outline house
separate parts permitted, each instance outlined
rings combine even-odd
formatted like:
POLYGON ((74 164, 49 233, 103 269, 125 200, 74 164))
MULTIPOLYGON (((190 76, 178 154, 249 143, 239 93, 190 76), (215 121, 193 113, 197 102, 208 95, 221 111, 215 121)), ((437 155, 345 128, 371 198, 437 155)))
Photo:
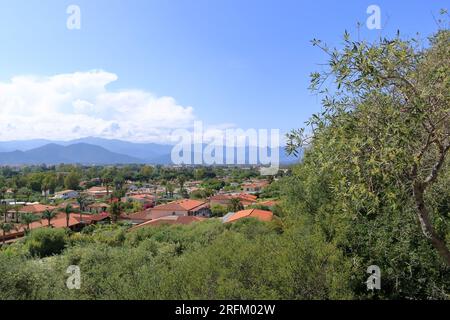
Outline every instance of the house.
POLYGON ((266 206, 267 207, 272 208, 278 204, 278 201, 272 200, 268 200, 266 201, 258 202, 257 204, 262 206, 266 206))
POLYGON ((108 195, 108 191, 106 187, 97 186, 93 186, 95 187, 92 187, 87 190, 86 191, 87 194, 93 198, 98 199, 106 197, 108 195))
POLYGON ((246 209, 248 210, 243 210, 233 213, 229 213, 222 218, 223 223, 230 223, 245 218, 255 218, 261 221, 271 221, 273 218, 273 213, 270 211, 255 209, 246 209))
POLYGON ((241 194, 219 194, 209 197, 209 201, 211 205, 220 205, 227 206, 231 203, 231 199, 237 198, 243 206, 247 206, 256 203, 257 198, 256 196, 244 193, 239 193, 241 194))
MULTIPOLYGON (((70 229, 80 229, 84 225, 89 224, 93 224, 105 220, 109 218, 109 214, 89 215, 85 215, 71 214, 69 218, 68 224, 70 229)), ((50 224, 52 228, 67 228, 67 218, 65 213, 58 213, 55 218, 51 219, 50 224)), ((25 226, 21 226, 5 234, 5 240, 9 242, 16 241, 14 240, 24 236, 26 230, 25 226)), ((44 227, 48 227, 48 220, 44 219, 39 220, 30 224, 30 230, 32 230, 44 227)), ((3 236, 4 235, 0 234, 0 241, 3 241, 3 236)))
POLYGON ((230 204, 232 197, 232 195, 228 194, 216 194, 218 195, 211 196, 209 199, 210 205, 220 205, 227 206, 230 204))
POLYGON ((58 208, 55 206, 45 205, 37 203, 33 204, 32 204, 24 206, 17 211, 21 214, 24 213, 28 213, 40 215, 45 211, 48 210, 55 210, 58 208))
POLYGON ((72 190, 63 190, 65 191, 56 192, 54 196, 54 199, 61 199, 65 200, 70 199, 74 199, 78 197, 79 195, 80 194, 76 191, 72 190))
POLYGON ((245 206, 251 205, 257 202, 257 196, 251 194, 245 193, 240 193, 233 196, 239 199, 240 199, 242 205, 245 206))
POLYGON ((80 210, 80 205, 78 203, 67 201, 65 201, 61 203, 57 206, 57 209, 62 209, 66 208, 67 205, 69 205, 71 206, 73 210, 80 210))
POLYGON ((74 215, 74 218, 80 221, 81 223, 86 224, 95 224, 95 223, 107 220, 110 220, 110 214, 107 212, 101 212, 103 213, 95 214, 82 214, 81 217, 78 215, 74 215))
POLYGON ((127 196, 122 200, 127 201, 133 201, 141 203, 144 206, 142 207, 148 208, 153 207, 155 203, 155 196, 151 194, 132 194, 127 196))
POLYGON ((206 218, 194 216, 167 216, 148 221, 133 227, 128 230, 130 231, 134 231, 140 229, 144 227, 153 226, 166 225, 181 224, 185 225, 190 224, 194 222, 199 222, 205 220, 206 218))
POLYGON ((85 209, 86 211, 92 213, 99 214, 107 211, 110 206, 108 204, 104 203, 95 203, 87 205, 86 204, 85 209))
POLYGON ((152 219, 156 219, 161 217, 174 215, 175 216, 196 216, 209 217, 211 213, 208 203, 200 200, 183 199, 183 200, 174 201, 166 204, 156 206, 150 210, 152 219))
POLYGON ((130 214, 121 214, 119 219, 123 221, 128 221, 134 224, 140 224, 151 220, 152 219, 151 212, 150 210, 144 210, 139 212, 130 214))
POLYGON ((8 205, 23 205, 27 204, 25 202, 17 201, 17 199, 1 199, 1 200, 0 204, 5 205, 5 204, 8 205))
POLYGON ((263 188, 270 184, 268 183, 270 182, 263 180, 259 181, 254 181, 246 183, 245 182, 242 186, 243 191, 245 192, 254 193, 261 192, 263 188))

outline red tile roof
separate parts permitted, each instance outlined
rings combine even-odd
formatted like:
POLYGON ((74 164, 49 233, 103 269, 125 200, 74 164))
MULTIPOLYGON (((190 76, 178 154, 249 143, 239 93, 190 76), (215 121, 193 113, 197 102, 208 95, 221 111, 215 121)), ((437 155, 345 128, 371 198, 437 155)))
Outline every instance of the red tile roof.
POLYGON ((107 192, 106 187, 96 186, 94 186, 85 191, 89 192, 93 192, 95 193, 102 192, 107 192))
POLYGON ((139 212, 130 214, 121 214, 120 219, 125 220, 138 220, 147 221, 151 219, 151 211, 149 210, 144 210, 139 212))
MULTIPOLYGON (((65 213, 58 213, 56 217, 50 221, 51 227, 56 228, 63 228, 67 227, 67 218, 65 213)), ((90 223, 103 220, 109 217, 109 214, 105 213, 100 214, 92 215, 83 214, 82 219, 83 223, 90 223)), ((6 234, 7 239, 19 237, 23 236, 25 232, 25 226, 20 226, 20 227, 6 234)), ((30 229, 32 230, 44 227, 48 227, 48 222, 45 218, 30 224, 30 229)), ((72 213, 69 217, 69 227, 71 227, 80 224, 80 218, 79 214, 72 213)), ((3 239, 3 235, 0 233, 0 239, 3 239)))
POLYGON ((155 226, 167 224, 181 224, 186 225, 195 222, 199 222, 205 220, 206 218, 199 217, 193 216, 165 216, 167 217, 163 217, 149 221, 143 223, 129 229, 129 231, 133 231, 139 229, 143 227, 151 226, 155 226))
POLYGON ((207 206, 208 205, 206 202, 197 200, 187 199, 183 199, 185 200, 180 200, 171 202, 166 204, 156 206, 156 207, 152 208, 152 210, 174 211, 194 211, 202 208, 207 206))
MULTIPOLYGON (((104 212, 102 213, 89 215, 87 214, 82 214, 81 219, 84 223, 89 223, 101 221, 106 219, 110 217, 110 215, 108 212, 104 212)), ((80 216, 75 214, 74 217, 76 220, 80 221, 80 216)))
POLYGON ((265 201, 257 203, 259 205, 267 206, 268 207, 272 207, 278 204, 278 201, 272 200, 267 200, 269 201, 265 201))
POLYGON ((257 196, 245 193, 241 193, 235 196, 235 197, 239 198, 239 199, 248 201, 253 202, 255 202, 257 200, 257 196))
MULTIPOLYGON (((53 219, 51 219, 50 223, 53 228, 65 228, 67 225, 66 214, 60 213, 53 219)), ((14 237, 19 237, 23 236, 25 232, 25 226, 20 226, 20 227, 6 234, 7 239, 14 237)), ((48 227, 48 222, 45 218, 30 224, 30 229, 32 230, 37 229, 43 227, 48 227)), ((79 218, 78 220, 73 213, 69 217, 69 227, 74 226, 80 224, 79 218)), ((0 235, 0 239, 2 239, 4 235, 0 235)))
POLYGON ((153 199, 155 198, 154 195, 148 194, 137 194, 133 195, 129 195, 128 198, 135 199, 153 199))
POLYGON ((19 212, 34 213, 41 213, 45 211, 46 210, 54 210, 58 208, 54 206, 45 205, 41 204, 34 204, 32 205, 28 205, 21 208, 20 208, 19 212))
POLYGON ((238 220, 244 218, 252 217, 262 221, 271 221, 273 217, 273 213, 270 211, 255 209, 248 209, 246 210, 242 210, 235 213, 228 218, 225 222, 233 222, 238 220))

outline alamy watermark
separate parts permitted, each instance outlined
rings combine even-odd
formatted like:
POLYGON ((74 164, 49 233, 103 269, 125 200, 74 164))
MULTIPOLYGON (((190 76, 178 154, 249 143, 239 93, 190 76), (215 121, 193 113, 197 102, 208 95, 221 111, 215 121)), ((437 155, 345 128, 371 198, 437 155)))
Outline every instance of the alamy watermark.
POLYGON ((77 30, 81 29, 81 10, 79 6, 77 5, 69 5, 66 10, 66 12, 69 16, 67 19, 66 23, 67 29, 72 30, 77 30))
POLYGON ((373 29, 380 30, 381 28, 381 10, 379 6, 377 5, 371 5, 367 8, 366 13, 370 15, 367 19, 366 21, 366 25, 369 30, 375 30, 373 29))
POLYGON ((279 129, 249 129, 245 130, 241 129, 235 129, 215 130, 207 132, 203 131, 203 123, 199 121, 195 122, 193 131, 182 129, 175 130, 171 136, 172 141, 177 143, 173 148, 171 154, 171 159, 174 164, 183 165, 261 165, 261 175, 274 175, 278 173, 280 160, 279 158, 280 138, 280 134, 279 129))
POLYGON ((79 290, 81 287, 81 272, 80 267, 75 265, 72 265, 67 268, 66 273, 70 275, 66 281, 66 285, 69 290, 75 290, 73 289, 79 290))
POLYGON ((371 274, 368 278, 366 282, 368 291, 369 290, 380 290, 381 288, 381 272, 380 268, 376 265, 372 265, 367 268, 367 273, 371 274))

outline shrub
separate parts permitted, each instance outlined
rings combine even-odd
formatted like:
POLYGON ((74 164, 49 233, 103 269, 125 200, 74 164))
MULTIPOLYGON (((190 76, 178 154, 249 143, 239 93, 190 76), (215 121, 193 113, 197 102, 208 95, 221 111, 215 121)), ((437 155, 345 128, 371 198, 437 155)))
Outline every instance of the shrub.
POLYGON ((40 228, 32 231, 26 241, 29 253, 33 256, 37 256, 41 258, 54 255, 60 254, 64 249, 66 245, 67 236, 65 230, 61 229, 40 228))

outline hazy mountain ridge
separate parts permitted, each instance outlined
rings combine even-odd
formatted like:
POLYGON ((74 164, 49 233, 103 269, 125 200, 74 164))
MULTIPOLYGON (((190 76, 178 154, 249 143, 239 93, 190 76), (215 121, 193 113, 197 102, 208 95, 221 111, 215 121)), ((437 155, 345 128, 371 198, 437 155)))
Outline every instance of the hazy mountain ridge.
POLYGON ((98 146, 82 143, 65 146, 52 143, 40 147, 25 151, 0 152, 0 164, 5 165, 42 164, 78 163, 81 164, 110 164, 133 163, 143 163, 141 159, 136 158, 126 155, 115 153, 98 146))
MULTIPOLYGON (((4 165, 29 164, 40 164, 44 163, 48 164, 67 163, 96 164, 121 164, 137 163, 160 164, 172 164, 171 158, 171 154, 173 146, 153 143, 137 143, 119 140, 88 137, 75 140, 67 141, 54 141, 42 139, 0 142, 0 164, 4 165)), ((279 150, 281 164, 292 163, 299 161, 294 157, 288 157, 285 153, 282 147, 279 150)), ((192 145, 191 152, 191 158, 193 162, 194 148, 192 145)), ((245 152, 246 156, 246 163, 248 163, 248 148, 245 152)), ((237 159, 236 154, 239 149, 235 147, 235 162, 237 159)))

